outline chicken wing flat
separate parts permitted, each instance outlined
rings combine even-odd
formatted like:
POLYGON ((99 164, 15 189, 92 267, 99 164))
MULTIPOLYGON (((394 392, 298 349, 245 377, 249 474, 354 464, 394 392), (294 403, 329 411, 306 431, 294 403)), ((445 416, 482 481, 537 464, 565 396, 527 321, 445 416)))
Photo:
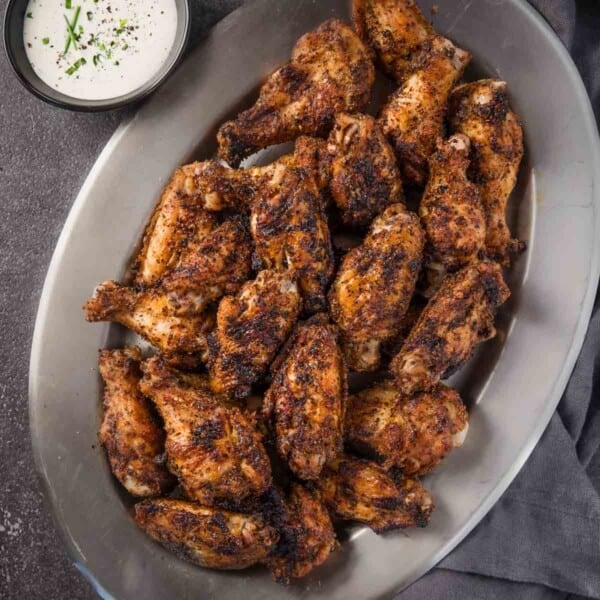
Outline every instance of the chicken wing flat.
POLYGON ((254 422, 237 408, 219 401, 209 390, 208 383, 197 376, 183 375, 168 367, 160 356, 155 356, 142 364, 143 377, 140 383, 141 390, 153 401, 164 421, 166 436, 165 447, 169 469, 178 476, 186 495, 191 499, 208 506, 219 505, 229 507, 238 507, 257 498, 271 485, 271 473, 270 464, 254 422))
POLYGON ((353 449, 377 460, 387 470, 393 467, 399 467, 405 475, 423 475, 431 471, 454 448, 463 444, 468 428, 468 413, 457 392, 446 386, 439 384, 427 392, 421 392, 411 396, 404 396, 392 382, 383 382, 350 397, 346 420, 346 441, 353 449))
POLYGON ((331 172, 330 191, 334 201, 341 213, 342 222, 349 227, 358 228, 365 227, 389 205, 403 202, 404 198, 401 178, 394 153, 374 118, 368 115, 340 113, 336 116, 335 123, 328 140, 328 149, 331 160, 331 172))
POLYGON ((437 138, 442 136, 448 97, 451 90, 463 72, 470 59, 469 53, 455 46, 448 40, 440 36, 432 38, 429 55, 422 66, 407 78, 398 90, 390 96, 379 117, 379 122, 384 133, 396 153, 402 172, 403 180, 419 186, 424 185, 427 179, 428 159, 434 150, 437 138))
POLYGON ((324 465, 335 458, 342 449, 343 441, 343 426, 347 392, 346 369, 342 354, 338 346, 336 327, 329 325, 327 315, 320 315, 298 326, 290 341, 280 365, 273 374, 273 382, 266 395, 263 408, 265 416, 270 420, 275 433, 277 450, 295 475, 302 479, 310 480, 318 478, 324 465))
POLYGON ((429 390, 441 380, 453 373, 469 359, 476 345, 495 336, 494 319, 497 308, 508 299, 510 292, 503 278, 501 268, 497 263, 483 261, 466 266, 454 274, 447 276, 424 310, 399 352, 391 361, 390 369, 403 393, 409 395, 419 391, 429 390))
POLYGON ((133 495, 142 497, 159 495, 174 485, 174 479, 163 462, 165 434, 153 418, 148 401, 139 390, 141 351, 137 348, 133 347, 120 350, 104 350, 100 352, 99 363, 99 370, 105 385, 103 400, 104 414, 98 437, 106 450, 112 472, 124 487, 133 495))
POLYGON ((334 114, 343 111, 361 111, 366 107, 374 80, 374 68, 367 49, 351 28, 337 19, 330 19, 319 26, 316 30, 301 37, 295 45, 290 62, 276 71, 261 88, 256 104, 222 126, 217 134, 220 157, 236 168, 244 158, 267 146, 292 140, 302 135, 325 137, 333 124, 334 114))
POLYGON ((331 512, 342 519, 362 522, 366 524, 378 534, 389 530, 416 526, 423 527, 427 525, 434 507, 433 499, 418 480, 407 477, 395 480, 381 467, 373 462, 346 455, 327 466, 317 484, 321 497, 331 512))
POLYGON ((264 562, 277 542, 278 534, 266 521, 264 517, 258 514, 243 514, 202 506, 186 501, 165 498, 142 501, 135 505, 135 519, 138 525, 151 537, 179 558, 190 561, 203 567, 218 569, 244 569, 257 563, 264 562))
POLYGON ((340 328, 343 347, 349 368, 356 371, 376 370, 380 364, 382 344, 390 340, 398 333, 415 287, 421 264, 424 238, 417 215, 407 211, 402 204, 394 204, 374 220, 363 244, 349 251, 345 256, 329 293, 329 299, 332 318, 340 328))
POLYGON ((505 266, 509 264, 511 255, 523 250, 524 245, 517 240, 513 240, 506 222, 506 208, 509 197, 516 183, 519 166, 523 156, 523 136, 521 124, 516 114, 511 110, 508 97, 506 82, 487 79, 458 86, 452 93, 450 104, 450 123, 453 130, 466 135, 470 138, 472 146, 472 161, 470 173, 475 182, 479 185, 482 201, 486 216, 486 250, 489 257, 500 262, 505 266))
POLYGON ((216 329, 209 339, 211 357, 209 363, 210 385, 215 392, 228 394, 240 398, 249 394, 252 385, 266 372, 278 349, 285 341, 291 332, 300 312, 301 300, 297 285, 290 273, 266 270, 260 272, 254 281, 247 282, 236 296, 227 296, 222 299, 218 307, 216 329))
POLYGON ((271 521, 280 534, 279 543, 267 562, 275 579, 282 583, 289 583, 290 579, 303 577, 326 560, 338 545, 332 523, 327 509, 314 492, 297 483, 293 483, 287 498, 283 498, 279 492, 270 513, 271 521))
POLYGON ((470 142, 466 136, 458 134, 451 137, 447 140, 438 139, 436 151, 429 158, 429 179, 419 207, 419 212, 426 236, 426 253, 431 260, 442 265, 448 270, 452 271, 476 259, 485 247, 485 218, 478 187, 467 179, 470 142))

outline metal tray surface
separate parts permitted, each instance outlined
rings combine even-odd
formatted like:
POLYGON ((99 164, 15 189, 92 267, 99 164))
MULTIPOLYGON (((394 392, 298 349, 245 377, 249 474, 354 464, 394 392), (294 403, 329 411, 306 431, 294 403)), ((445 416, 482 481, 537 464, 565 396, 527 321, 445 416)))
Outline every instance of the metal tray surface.
MULTIPOLYGON (((362 526, 345 530, 342 546, 325 565, 304 580, 285 587, 275 584, 266 570, 257 568, 235 573, 204 570, 173 557, 138 530, 131 517, 131 500, 113 479, 98 440, 100 383, 97 371, 98 348, 121 345, 130 339, 120 326, 86 324, 80 307, 99 281, 121 277, 162 188, 175 166, 194 158, 207 158, 215 152, 215 131, 222 121, 251 102, 262 79, 287 59, 296 38, 333 15, 349 20, 350 2, 343 0, 254 0, 223 20, 189 57, 165 86, 127 123, 120 127, 99 157, 76 200, 62 232, 48 272, 36 322, 30 369, 30 424, 36 464, 48 499, 75 563, 103 597, 161 599, 307 598, 348 599, 389 597, 434 566, 483 518, 518 472, 542 434, 563 391, 583 341, 598 279, 600 252, 599 150, 596 126, 586 92, 571 59, 547 24, 522 0, 445 0, 433 20, 439 30, 473 53, 475 60, 468 77, 493 76, 508 80, 512 103, 524 122, 527 153, 510 211, 513 228, 529 247, 508 276, 514 294, 499 316, 499 337, 480 348, 473 360, 453 380, 471 409, 471 427, 465 444, 425 481, 438 506, 429 528, 378 536, 362 526)), ((434 2, 419 0, 427 15, 434 2)))

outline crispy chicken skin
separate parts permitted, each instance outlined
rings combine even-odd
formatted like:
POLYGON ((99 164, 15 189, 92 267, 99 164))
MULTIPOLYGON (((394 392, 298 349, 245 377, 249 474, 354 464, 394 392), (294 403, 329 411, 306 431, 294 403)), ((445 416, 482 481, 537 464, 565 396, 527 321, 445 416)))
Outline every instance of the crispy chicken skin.
POLYGON ((178 476, 187 497, 207 506, 219 505, 229 507, 237 507, 260 496, 271 484, 271 470, 269 461, 252 418, 244 414, 238 408, 219 401, 210 390, 205 379, 198 376, 180 374, 167 366, 161 356, 155 356, 142 364, 143 377, 140 383, 141 390, 153 401, 164 421, 166 436, 165 447, 169 469, 178 476))
POLYGON ((421 67, 409 76, 399 89, 390 96, 379 117, 379 122, 384 133, 396 153, 402 172, 403 180, 422 187, 427 180, 428 158, 435 149, 436 139, 442 135, 448 97, 451 90, 463 72, 470 59, 469 53, 455 46, 449 40, 437 35, 432 39, 428 56, 421 67))
POLYGON ((426 236, 426 253, 429 259, 444 266, 447 270, 454 270, 476 259, 485 246, 485 218, 478 187, 467 179, 470 143, 466 136, 458 134, 446 140, 438 139, 436 149, 429 159, 429 179, 419 207, 419 212, 426 236))
POLYGON ((267 270, 260 272, 254 281, 247 282, 236 296, 226 296, 220 302, 217 314, 217 326, 209 341, 211 356, 209 363, 210 385, 214 392, 228 394, 240 398, 248 396, 252 385, 266 372, 276 353, 291 332, 300 312, 301 300, 298 288, 290 273, 267 270))
POLYGON ((262 87, 255 105, 221 127, 217 135, 220 157, 232 166, 237 167, 243 159, 262 148, 275 144, 292 140, 302 135, 325 137, 331 128, 335 113, 343 111, 361 111, 366 107, 374 80, 374 68, 367 49, 351 28, 337 19, 330 19, 319 26, 316 30, 300 37, 292 52, 291 61, 273 73, 262 87))
POLYGON ((336 116, 335 123, 328 140, 328 150, 331 160, 331 176, 330 187, 331 195, 341 214, 342 222, 349 227, 356 228, 367 227, 375 217, 391 204, 403 202, 404 198, 400 174, 394 153, 373 117, 366 115, 341 113, 336 116))
POLYGON ((469 359, 476 345, 495 336, 494 319, 497 308, 508 299, 510 292, 503 278, 501 268, 497 263, 483 261, 469 265, 454 274, 447 276, 424 310, 399 352, 390 362, 390 370, 403 393, 409 395, 419 391, 429 390, 441 380, 453 373, 469 359))
POLYGON ((506 208, 509 197, 516 183, 519 166, 523 155, 523 135, 520 120, 510 107, 507 91, 506 82, 487 79, 458 86, 452 93, 450 103, 450 123, 453 131, 467 135, 471 139, 472 149, 472 160, 470 172, 473 179, 479 186, 486 217, 486 250, 489 257, 500 262, 505 266, 509 264, 511 255, 523 250, 524 245, 517 240, 512 239, 506 221, 506 208))
POLYGON ((317 484, 321 497, 332 513, 342 519, 362 522, 366 524, 378 534, 394 529, 416 526, 423 527, 427 525, 434 507, 433 499, 417 479, 402 477, 395 480, 380 466, 373 462, 345 455, 327 466, 317 484))
POLYGON ((104 393, 103 400, 104 414, 98 437, 106 450, 113 474, 131 494, 139 497, 156 496, 168 490, 174 483, 174 479, 167 469, 163 461, 165 435, 152 415, 148 401, 139 390, 141 351, 135 347, 118 350, 104 350, 99 353, 99 370, 104 382, 104 393))
POLYGON ((266 395, 263 410, 275 433, 277 450, 295 475, 302 479, 309 480, 317 479, 324 465, 335 458, 343 446, 343 426, 347 392, 346 369, 343 357, 338 345, 336 328, 328 323, 327 315, 321 314, 298 326, 289 342, 279 365, 273 373, 273 382, 266 395))
POLYGON ((219 569, 243 569, 260 562, 264 562, 277 542, 278 534, 266 521, 264 517, 258 514, 242 514, 208 507, 180 500, 163 498, 143 501, 135 505, 135 519, 138 525, 151 537, 179 558, 190 561, 204 567, 219 569))
POLYGON ((380 364, 381 345, 397 335, 414 290, 421 264, 424 238, 417 215, 407 211, 400 203, 389 207, 374 220, 367 236, 361 245, 350 250, 345 256, 329 293, 331 315, 341 330, 342 343, 349 368, 356 371, 376 370, 380 364))
POLYGON ((346 420, 346 442, 356 451, 378 460, 386 470, 397 466, 406 475, 423 475, 429 472, 455 447, 462 445, 468 429, 468 413, 457 392, 441 383, 428 392, 419 392, 412 396, 404 396, 392 382, 383 382, 350 397, 346 420))

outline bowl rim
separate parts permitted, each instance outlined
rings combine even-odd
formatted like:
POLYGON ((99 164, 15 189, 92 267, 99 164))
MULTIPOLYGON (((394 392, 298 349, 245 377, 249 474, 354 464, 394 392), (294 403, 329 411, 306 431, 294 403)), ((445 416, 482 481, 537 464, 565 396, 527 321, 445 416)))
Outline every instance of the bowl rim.
POLYGON ((18 0, 8 0, 3 19, 3 25, 4 49, 13 72, 18 80, 26 90, 38 98, 51 105, 60 108, 77 112, 85 112, 89 113, 107 111, 118 109, 140 101, 149 96, 165 82, 179 65, 184 55, 190 35, 191 27, 191 15, 190 0, 181 0, 180 9, 178 7, 178 17, 183 19, 183 31, 175 40, 173 47, 176 51, 174 57, 160 77, 150 84, 146 83, 134 90, 126 94, 102 100, 83 100, 60 93, 63 98, 73 98, 69 101, 55 97, 45 92, 35 85, 33 81, 25 75, 16 57, 14 46, 9 41, 9 31, 18 0))

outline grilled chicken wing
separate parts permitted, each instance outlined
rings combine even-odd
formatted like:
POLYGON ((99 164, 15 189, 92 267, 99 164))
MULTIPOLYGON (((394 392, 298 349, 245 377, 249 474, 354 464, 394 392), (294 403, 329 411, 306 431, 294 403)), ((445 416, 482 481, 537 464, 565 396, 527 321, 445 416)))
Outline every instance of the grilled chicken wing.
POLYGON ((255 280, 245 284, 237 296, 226 296, 220 302, 217 315, 217 327, 210 339, 211 358, 209 364, 210 384, 214 392, 232 394, 238 397, 244 397, 249 393, 251 387, 266 371, 277 351, 291 332, 301 308, 301 300, 297 285, 289 273, 266 270, 260 272, 255 280))
POLYGON ((388 100, 379 117, 379 122, 384 133, 397 155, 402 172, 403 180, 420 186, 425 184, 427 178, 428 158, 434 150, 437 138, 441 136, 445 117, 448 97, 452 88, 460 77, 470 59, 469 53, 456 47, 449 40, 437 35, 432 39, 428 57, 420 68, 410 75, 397 91, 388 100))
POLYGON ((258 514, 243 514, 211 508, 180 500, 162 498, 164 499, 145 500, 135 505, 135 519, 138 525, 151 537, 175 555, 204 567, 219 569, 243 569, 260 562, 265 561, 277 542, 278 534, 266 521, 264 517, 258 514))
POLYGON ((258 100, 255 105, 221 127, 218 133, 219 155, 231 165, 237 167, 243 159, 260 149, 270 145, 292 140, 302 135, 325 136, 331 127, 335 113, 342 111, 360 111, 366 107, 374 80, 374 68, 367 49, 349 26, 336 19, 331 19, 319 26, 316 30, 301 37, 294 48, 290 62, 276 71, 261 88, 258 100))
POLYGON ((197 376, 183 375, 168 367, 159 355, 142 364, 143 377, 140 383, 141 390, 153 401, 164 421, 166 433, 166 450, 169 469, 178 476, 186 495, 191 499, 210 506, 218 504, 235 508, 262 495, 271 484, 271 471, 269 461, 253 421, 237 408, 220 402, 210 391, 206 380, 197 376))
POLYGON ((400 174, 393 151, 387 142, 374 118, 368 115, 340 113, 336 117, 328 142, 328 149, 331 160, 331 173, 330 190, 334 201, 341 212, 342 223, 351 227, 365 227, 390 204, 403 202, 403 192, 400 174))
POLYGON ((148 402, 139 389, 141 351, 137 348, 133 347, 120 350, 104 350, 100 352, 99 363, 99 370, 105 385, 103 401, 104 415, 99 434, 100 441, 105 447, 113 474, 131 494, 142 497, 159 495, 169 489, 174 483, 174 479, 165 466, 163 460, 165 435, 154 419, 148 402))
POLYGON ((470 141, 466 136, 458 134, 444 141, 438 139, 436 151, 429 158, 429 179, 419 207, 419 212, 426 234, 426 252, 430 259, 442 265, 449 270, 454 270, 474 260, 485 247, 485 216, 477 186, 468 180, 466 172, 469 162, 470 141))
POLYGON ((401 83, 428 59, 432 40, 436 35, 434 29, 421 12, 413 0, 353 0, 353 21, 360 37, 376 54, 379 62, 386 73, 401 83))
POLYGON ((274 372, 273 382, 265 397, 264 414, 272 423, 278 451, 295 475, 306 480, 317 479, 324 465, 336 457, 343 447, 343 427, 347 388, 345 363, 337 343, 337 332, 334 326, 328 324, 327 315, 319 315, 299 326, 290 341, 279 366, 274 372))
POLYGON ((331 316, 341 329, 342 343, 350 370, 363 371, 374 370, 379 367, 381 346, 397 334, 414 290, 421 263, 424 239, 417 215, 406 211, 402 204, 394 204, 374 220, 363 244, 349 251, 343 260, 329 294, 331 316))
POLYGON ((293 483, 288 497, 284 499, 279 492, 275 492, 278 496, 270 509, 271 521, 280 534, 279 543, 267 562, 275 579, 282 583, 289 583, 290 579, 304 577, 314 568, 322 564, 338 546, 332 523, 327 509, 314 492, 310 491, 298 483, 293 483))
POLYGON ((439 289, 431 299, 399 352, 392 360, 390 369, 403 393, 409 395, 418 391, 429 390, 443 378, 450 375, 469 359, 476 345, 495 336, 494 320, 496 309, 509 297, 510 292, 503 279, 500 266, 496 263, 484 261, 466 266, 456 273, 446 277, 439 289))
POLYGON ((516 183, 519 166, 523 155, 523 137, 522 128, 518 117, 510 108, 506 86, 506 82, 487 79, 458 86, 452 93, 450 104, 450 123, 453 130, 466 135, 470 138, 472 146, 472 162, 470 172, 474 180, 479 186, 486 217, 486 250, 489 257, 507 266, 510 260, 510 255, 522 250, 524 246, 521 242, 512 239, 506 221, 506 208, 509 197, 516 183))
POLYGON ((352 448, 378 460, 386 470, 392 467, 399 467, 405 475, 424 475, 430 471, 455 447, 462 445, 468 429, 468 413, 457 392, 446 386, 439 384, 428 392, 421 392, 411 396, 404 396, 392 382, 383 382, 350 397, 346 419, 346 440, 352 448))
POLYGON ((351 457, 347 455, 327 466, 317 484, 321 497, 330 510, 341 519, 352 520, 365 523, 378 534, 394 529, 416 526, 423 527, 427 525, 434 507, 433 499, 417 479, 406 477, 396 481, 377 464, 366 460, 351 457))

